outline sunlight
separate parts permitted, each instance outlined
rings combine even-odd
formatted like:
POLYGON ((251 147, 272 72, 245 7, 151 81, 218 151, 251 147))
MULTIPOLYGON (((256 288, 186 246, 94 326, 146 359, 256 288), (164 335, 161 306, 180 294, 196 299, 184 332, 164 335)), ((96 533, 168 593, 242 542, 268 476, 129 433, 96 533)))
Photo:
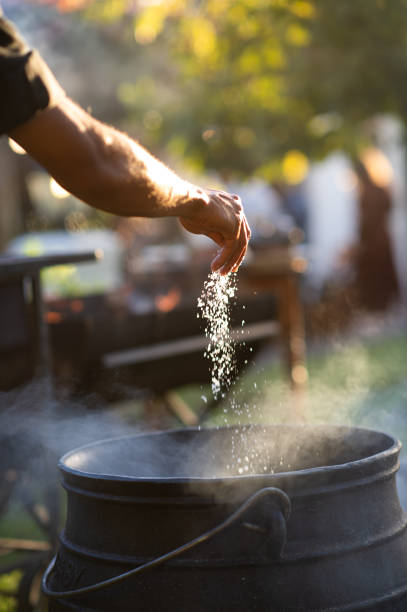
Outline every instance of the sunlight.
POLYGON ((9 137, 8 142, 9 146, 11 150, 15 153, 19 155, 23 155, 27 153, 26 152, 17 142, 10 138, 9 137))
POLYGON ((379 150, 375 148, 369 148, 362 154, 361 159, 372 181, 377 185, 381 187, 387 187, 392 183, 394 174, 393 170, 389 161, 385 155, 379 150))
POLYGON ((69 197, 70 193, 66 190, 58 183, 56 182, 54 178, 50 177, 49 186, 50 191, 55 198, 59 199, 63 199, 69 197))
POLYGON ((291 150, 283 157, 282 168, 285 181, 289 184, 297 184, 303 181, 307 175, 309 170, 309 163, 307 158, 301 151, 295 150, 291 150))

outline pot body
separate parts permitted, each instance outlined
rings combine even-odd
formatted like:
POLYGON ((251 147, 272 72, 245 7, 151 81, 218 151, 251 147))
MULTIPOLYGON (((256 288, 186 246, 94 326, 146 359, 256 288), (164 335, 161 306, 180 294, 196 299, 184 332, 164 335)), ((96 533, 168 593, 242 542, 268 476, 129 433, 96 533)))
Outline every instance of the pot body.
POLYGON ((48 588, 56 592, 80 589, 140 567, 225 522, 226 526, 210 537, 164 563, 110 585, 79 595, 52 598, 49 607, 50 612, 65 610, 120 611, 228 612, 351 611, 405 611, 407 607, 407 540, 406 517, 399 503, 395 480, 400 446, 394 439, 378 432, 344 427, 313 428, 290 426, 253 427, 210 430, 187 430, 129 437, 84 447, 65 456, 60 463, 68 499, 67 520, 56 562, 47 579, 48 588), (231 523, 226 520, 252 495, 259 496, 231 523), (289 517, 285 503, 287 496, 292 507, 289 517), (232 462, 237 466, 233 476, 232 462))

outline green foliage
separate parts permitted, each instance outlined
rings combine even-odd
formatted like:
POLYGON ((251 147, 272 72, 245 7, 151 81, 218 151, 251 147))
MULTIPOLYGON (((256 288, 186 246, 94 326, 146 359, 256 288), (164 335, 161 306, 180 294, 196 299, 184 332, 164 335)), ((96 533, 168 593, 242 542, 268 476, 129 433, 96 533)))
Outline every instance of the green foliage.
MULTIPOLYGON (((0 590, 4 592, 13 592, 16 590, 19 581, 21 577, 21 572, 15 571, 8 574, 6 574, 0 577, 0 590)), ((17 608, 16 601, 14 598, 3 595, 4 596, 0 596, 0 612, 15 612, 17 608)))
MULTIPOLYGON (((219 170, 247 175, 254 173, 275 177, 282 172, 281 160, 291 150, 301 151, 309 157, 319 158, 338 148, 354 154, 371 136, 370 119, 379 113, 393 113, 405 121, 407 114, 407 28, 405 19, 407 0, 355 0, 344 2, 336 0, 168 0, 159 2, 145 2, 123 27, 132 27, 138 55, 145 58, 146 73, 142 77, 150 83, 142 88, 142 80, 124 84, 119 89, 120 98, 136 121, 143 117, 145 144, 160 147, 188 158, 194 167, 219 170)), ((114 4, 115 11, 124 4, 128 13, 130 3, 98 0, 90 3, 86 12, 97 11, 102 15, 114 4)))
MULTIPOLYGON (((309 383, 303 407, 306 423, 337 423, 377 427, 380 419, 384 429, 401 438, 405 445, 407 438, 407 422, 405 416, 405 405, 407 394, 404 365, 407 357, 407 343, 404 337, 379 337, 367 342, 351 341, 329 349, 326 353, 311 353, 308 358, 309 383)), ((250 368, 241 378, 234 390, 234 408, 230 409, 231 401, 228 396, 216 411, 212 413, 206 424, 211 425, 220 425, 224 423, 225 414, 229 423, 244 422, 279 423, 289 421, 290 392, 286 374, 277 362, 268 362, 262 367, 250 368), (236 406, 245 407, 240 415, 236 406)), ((195 403, 199 405, 201 391, 196 390, 195 403)), ((190 390, 185 400, 193 403, 193 397, 190 390)), ((205 390, 209 398, 210 392, 205 390)))

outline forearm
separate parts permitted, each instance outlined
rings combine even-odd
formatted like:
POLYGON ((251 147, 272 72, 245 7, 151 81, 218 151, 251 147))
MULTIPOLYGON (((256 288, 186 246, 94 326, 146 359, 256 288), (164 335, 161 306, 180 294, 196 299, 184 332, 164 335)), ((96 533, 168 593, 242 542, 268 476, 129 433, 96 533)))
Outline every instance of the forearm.
POLYGON ((9 134, 64 187, 80 199, 95 207, 117 215, 158 217, 167 216, 180 216, 193 206, 194 198, 203 198, 203 192, 179 177, 151 155, 135 141, 111 127, 99 122, 66 97, 58 106, 40 113, 20 127, 9 134))
POLYGON ((128 136, 96 120, 66 97, 64 92, 38 54, 33 54, 10 23, 0 19, 0 135, 7 132, 64 187, 80 199, 94 207, 119 215, 157 217, 176 216, 188 232, 207 235, 220 246, 211 268, 225 274, 238 268, 246 252, 250 231, 238 196, 215 190, 201 189, 180 178, 128 136))

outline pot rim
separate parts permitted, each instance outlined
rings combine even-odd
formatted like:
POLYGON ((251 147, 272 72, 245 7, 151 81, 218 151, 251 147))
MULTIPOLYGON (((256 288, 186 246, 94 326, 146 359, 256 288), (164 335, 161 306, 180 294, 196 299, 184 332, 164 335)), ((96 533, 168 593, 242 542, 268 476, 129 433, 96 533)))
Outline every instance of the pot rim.
POLYGON ((120 436, 99 440, 73 449, 64 454, 58 461, 58 467, 61 472, 74 477, 84 478, 89 482, 94 481, 98 482, 103 481, 107 482, 164 484, 185 485, 196 483, 225 484, 240 481, 245 482, 252 481, 256 478, 272 478, 283 479, 301 476, 303 477, 321 474, 327 475, 346 470, 356 472, 381 460, 385 461, 397 458, 402 445, 400 441, 389 433, 378 431, 373 429, 343 425, 308 425, 284 424, 266 425, 253 423, 246 425, 233 425, 222 427, 215 427, 205 428, 195 427, 142 433, 120 436), (376 434, 388 439, 389 445, 383 450, 363 458, 336 464, 273 473, 273 474, 256 473, 214 477, 198 476, 134 476, 110 474, 83 471, 70 467, 66 463, 69 457, 81 451, 108 443, 126 439, 167 435, 175 434, 181 432, 218 431, 236 429, 236 427, 257 427, 273 429, 282 428, 305 429, 335 431, 364 432, 368 434, 376 434))

